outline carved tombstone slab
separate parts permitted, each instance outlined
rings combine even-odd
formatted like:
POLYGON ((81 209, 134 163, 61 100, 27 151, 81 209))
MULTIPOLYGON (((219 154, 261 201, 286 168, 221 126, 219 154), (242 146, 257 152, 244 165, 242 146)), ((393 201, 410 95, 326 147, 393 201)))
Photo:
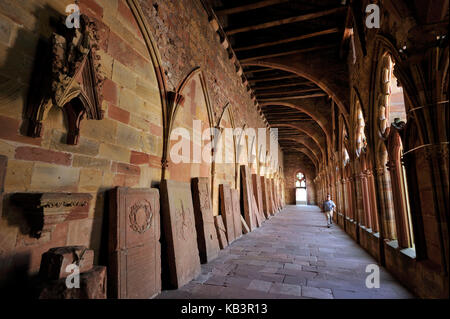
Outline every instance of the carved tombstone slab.
POLYGON ((258 227, 261 227, 262 225, 263 220, 262 219, 257 208, 257 205, 256 200, 254 194, 252 194, 251 197, 252 203, 253 215, 255 219, 257 228, 258 227))
POLYGON ((264 222, 265 218, 263 211, 262 194, 261 181, 260 176, 256 174, 252 174, 253 189, 255 198, 257 205, 258 214, 264 222))
POLYGON ((217 215, 219 216, 214 216, 214 219, 218 237, 220 249, 223 249, 227 247, 228 245, 228 243, 226 235, 226 229, 224 225, 223 220, 221 215, 217 215))
POLYGON ((109 262, 108 273, 109 283, 112 298, 127 299, 148 299, 161 292, 161 263, 160 230, 160 216, 159 193, 157 189, 134 189, 119 187, 109 192, 110 208, 109 262))
POLYGON ((257 227, 255 218, 252 198, 253 194, 252 185, 249 169, 247 165, 240 165, 241 173, 241 192, 243 202, 244 216, 246 222, 250 230, 252 231, 257 227))
POLYGON ((273 216, 275 211, 274 210, 272 194, 271 189, 271 185, 270 178, 266 178, 266 187, 268 206, 268 211, 271 216, 273 216))
POLYGON ((277 182, 274 178, 273 180, 273 187, 274 199, 276 210, 278 211, 280 210, 279 203, 278 191, 277 182))
POLYGON ((167 257, 169 269, 170 284, 176 288, 180 288, 200 274, 200 261, 197 243, 197 236, 191 190, 190 184, 176 181, 163 180, 161 183, 161 194, 162 220, 165 240, 167 245, 167 257))
POLYGON ((194 178, 191 182, 192 195, 194 208, 195 222, 197 233, 197 241, 201 263, 207 263, 218 257, 219 248, 219 244, 215 227, 212 209, 210 192, 209 179, 205 177, 206 178, 194 178))
POLYGON ((4 183, 6 174, 7 162, 7 157, 0 155, 0 219, 2 216, 2 207, 3 201, 4 183))
POLYGON ((261 186, 262 196, 263 212, 266 218, 270 218, 269 207, 269 200, 268 195, 266 182, 266 178, 263 176, 261 176, 261 186))
POLYGON ((229 245, 236 239, 234 231, 234 221, 232 201, 231 197, 230 186, 226 184, 220 184, 219 189, 221 208, 221 213, 223 217, 228 241, 229 245))
POLYGON ((242 236, 241 210, 240 209, 239 190, 235 189, 231 189, 231 197, 233 212, 233 217, 234 229, 235 237, 238 238, 242 236))

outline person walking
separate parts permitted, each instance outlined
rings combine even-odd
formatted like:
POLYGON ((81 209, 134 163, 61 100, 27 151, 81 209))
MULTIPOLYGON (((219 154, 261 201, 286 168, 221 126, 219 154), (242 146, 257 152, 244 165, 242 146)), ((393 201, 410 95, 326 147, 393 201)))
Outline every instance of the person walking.
POLYGON ((326 215, 327 219, 327 226, 329 229, 332 223, 333 211, 334 211, 336 207, 335 203, 331 200, 331 195, 329 194, 327 195, 327 199, 323 204, 323 209, 326 215))

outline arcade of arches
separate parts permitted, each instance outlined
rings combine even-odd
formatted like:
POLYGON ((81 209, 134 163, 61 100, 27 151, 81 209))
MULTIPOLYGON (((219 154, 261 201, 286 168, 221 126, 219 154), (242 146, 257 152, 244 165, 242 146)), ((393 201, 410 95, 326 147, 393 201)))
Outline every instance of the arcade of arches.
MULTIPOLYGON (((78 0, 81 28, 66 28, 67 7, 75 0, 0 1, 0 286, 35 292, 35 279, 63 275, 45 267, 54 254, 71 254, 50 249, 68 246, 88 274, 83 280, 107 280, 113 295, 126 298, 155 296, 167 285, 181 287, 196 277, 202 264, 214 259, 222 248, 260 227, 275 214, 292 213, 296 204, 321 206, 328 193, 337 204, 333 227, 347 234, 415 296, 423 298, 449 298, 449 182, 448 151, 449 89, 448 0, 341 0, 78 0), (380 28, 369 28, 366 23, 366 6, 375 3, 379 9, 380 28), (134 250, 140 254, 134 269, 128 269, 120 252, 134 250), (145 280, 136 275, 144 261, 152 270, 145 280), (246 133, 262 127, 264 138, 246 133), (140 247, 138 234, 147 237, 140 247)), ((40 297, 51 297, 53 292, 45 288, 40 297)), ((89 296, 100 297, 103 293, 88 291, 89 296)))

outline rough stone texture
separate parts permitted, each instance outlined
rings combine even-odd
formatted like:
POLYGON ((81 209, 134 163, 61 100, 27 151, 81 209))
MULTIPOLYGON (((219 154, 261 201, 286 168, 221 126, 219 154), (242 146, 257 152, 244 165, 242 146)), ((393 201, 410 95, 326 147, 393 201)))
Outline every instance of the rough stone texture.
POLYGON ((40 277, 46 280, 56 280, 67 277, 70 273, 65 272, 68 265, 74 264, 78 265, 80 273, 82 273, 91 270, 93 266, 94 256, 93 250, 89 250, 83 246, 69 246, 67 247, 63 247, 53 248, 43 254, 39 273, 40 277))
POLYGON ((223 249, 227 247, 228 246, 228 242, 226 234, 226 228, 223 222, 222 214, 217 216, 214 216, 214 220, 215 226, 217 233, 220 249, 223 249))
POLYGON ((107 299, 107 269, 103 266, 95 266, 90 270, 80 274, 80 288, 67 288, 66 281, 64 278, 56 281, 51 281, 44 284, 39 294, 39 299, 107 299))
POLYGON ((221 215, 223 216, 226 232, 228 243, 231 244, 236 238, 234 230, 234 218, 230 186, 225 184, 220 184, 219 188, 221 207, 221 215))
MULTIPOLYGON (((7 156, 8 160, 4 189, 5 194, 31 192, 89 192, 93 199, 86 216, 91 220, 86 229, 88 235, 82 244, 96 251, 95 258, 98 259, 101 239, 104 234, 101 227, 104 203, 104 191, 118 186, 149 187, 160 180, 162 147, 162 112, 158 86, 153 65, 141 33, 136 26, 135 20, 125 0, 98 1, 94 0, 80 0, 79 5, 83 13, 97 20, 100 26, 100 46, 97 53, 101 56, 101 71, 107 79, 103 89, 105 117, 100 121, 83 120, 80 129, 80 139, 78 145, 66 145, 67 127, 62 111, 56 107, 51 109, 45 122, 43 136, 39 138, 33 138, 22 135, 26 128, 24 111, 34 66, 43 52, 37 50, 40 37, 50 44, 50 35, 55 29, 55 22, 66 15, 65 7, 74 2, 49 0, 39 1, 32 0, 21 3, 3 2, 0 6, 0 88, 0 155, 7 156), (142 178, 130 171, 113 171, 112 160, 131 165, 131 152, 139 152, 156 159, 156 166, 149 161, 136 164, 140 167, 142 178)), ((41 254, 53 247, 71 245, 74 237, 72 232, 65 232, 40 240, 27 239, 27 246, 22 246, 24 237, 20 230, 26 226, 25 220, 16 221, 15 210, 5 195, 3 215, 9 221, 0 225, 0 233, 16 235, 15 244, 6 246, 1 258, 6 260, 0 265, 1 281, 17 268, 25 268, 30 276, 39 270, 41 254)), ((70 220, 60 228, 76 229, 78 220, 70 220)))
POLYGON ((200 261, 197 243, 197 235, 195 225, 195 221, 191 190, 190 184, 181 182, 167 180, 163 180, 161 184, 161 204, 162 220, 164 235, 166 246, 167 259, 169 268, 170 284, 177 288, 181 287, 200 274, 200 261))
POLYGON ((231 196, 233 215, 234 232, 236 239, 241 237, 243 232, 242 227, 241 219, 242 217, 241 213, 240 204, 239 190, 235 189, 231 189, 231 196))
POLYGON ((211 201, 209 178, 194 178, 191 182, 195 219, 197 235, 197 240, 201 263, 206 263, 211 261, 218 256, 219 248, 219 244, 215 227, 211 201))
POLYGON ((211 263, 202 266, 202 280, 193 281, 181 289, 173 291, 163 291, 158 298, 169 299, 177 298, 188 299, 207 298, 236 299, 242 298, 249 299, 393 299, 415 298, 415 297, 387 272, 385 268, 380 266, 380 289, 368 289, 365 284, 368 273, 365 272, 366 265, 378 263, 338 227, 326 228, 326 218, 316 206, 287 206, 282 212, 265 222, 263 226, 237 240, 225 249, 221 251, 218 258, 211 263))
POLYGON ((161 246, 159 241, 160 237, 160 212, 159 193, 157 189, 132 189, 119 187, 109 192, 110 199, 109 224, 110 229, 109 248, 109 266, 108 270, 109 286, 109 297, 123 299, 148 299, 160 293, 161 289, 161 246))

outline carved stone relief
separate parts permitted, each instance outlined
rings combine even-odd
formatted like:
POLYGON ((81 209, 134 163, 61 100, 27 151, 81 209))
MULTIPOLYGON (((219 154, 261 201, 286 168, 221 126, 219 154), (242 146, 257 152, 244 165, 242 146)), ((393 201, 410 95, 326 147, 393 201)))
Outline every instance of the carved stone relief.
POLYGON ((162 219, 165 241, 167 245, 167 258, 169 269, 169 274, 170 284, 176 288, 181 287, 196 277, 200 274, 200 263, 199 252, 197 242, 197 233, 195 223, 194 211, 190 184, 176 181, 163 180, 161 183, 161 197, 162 219))

